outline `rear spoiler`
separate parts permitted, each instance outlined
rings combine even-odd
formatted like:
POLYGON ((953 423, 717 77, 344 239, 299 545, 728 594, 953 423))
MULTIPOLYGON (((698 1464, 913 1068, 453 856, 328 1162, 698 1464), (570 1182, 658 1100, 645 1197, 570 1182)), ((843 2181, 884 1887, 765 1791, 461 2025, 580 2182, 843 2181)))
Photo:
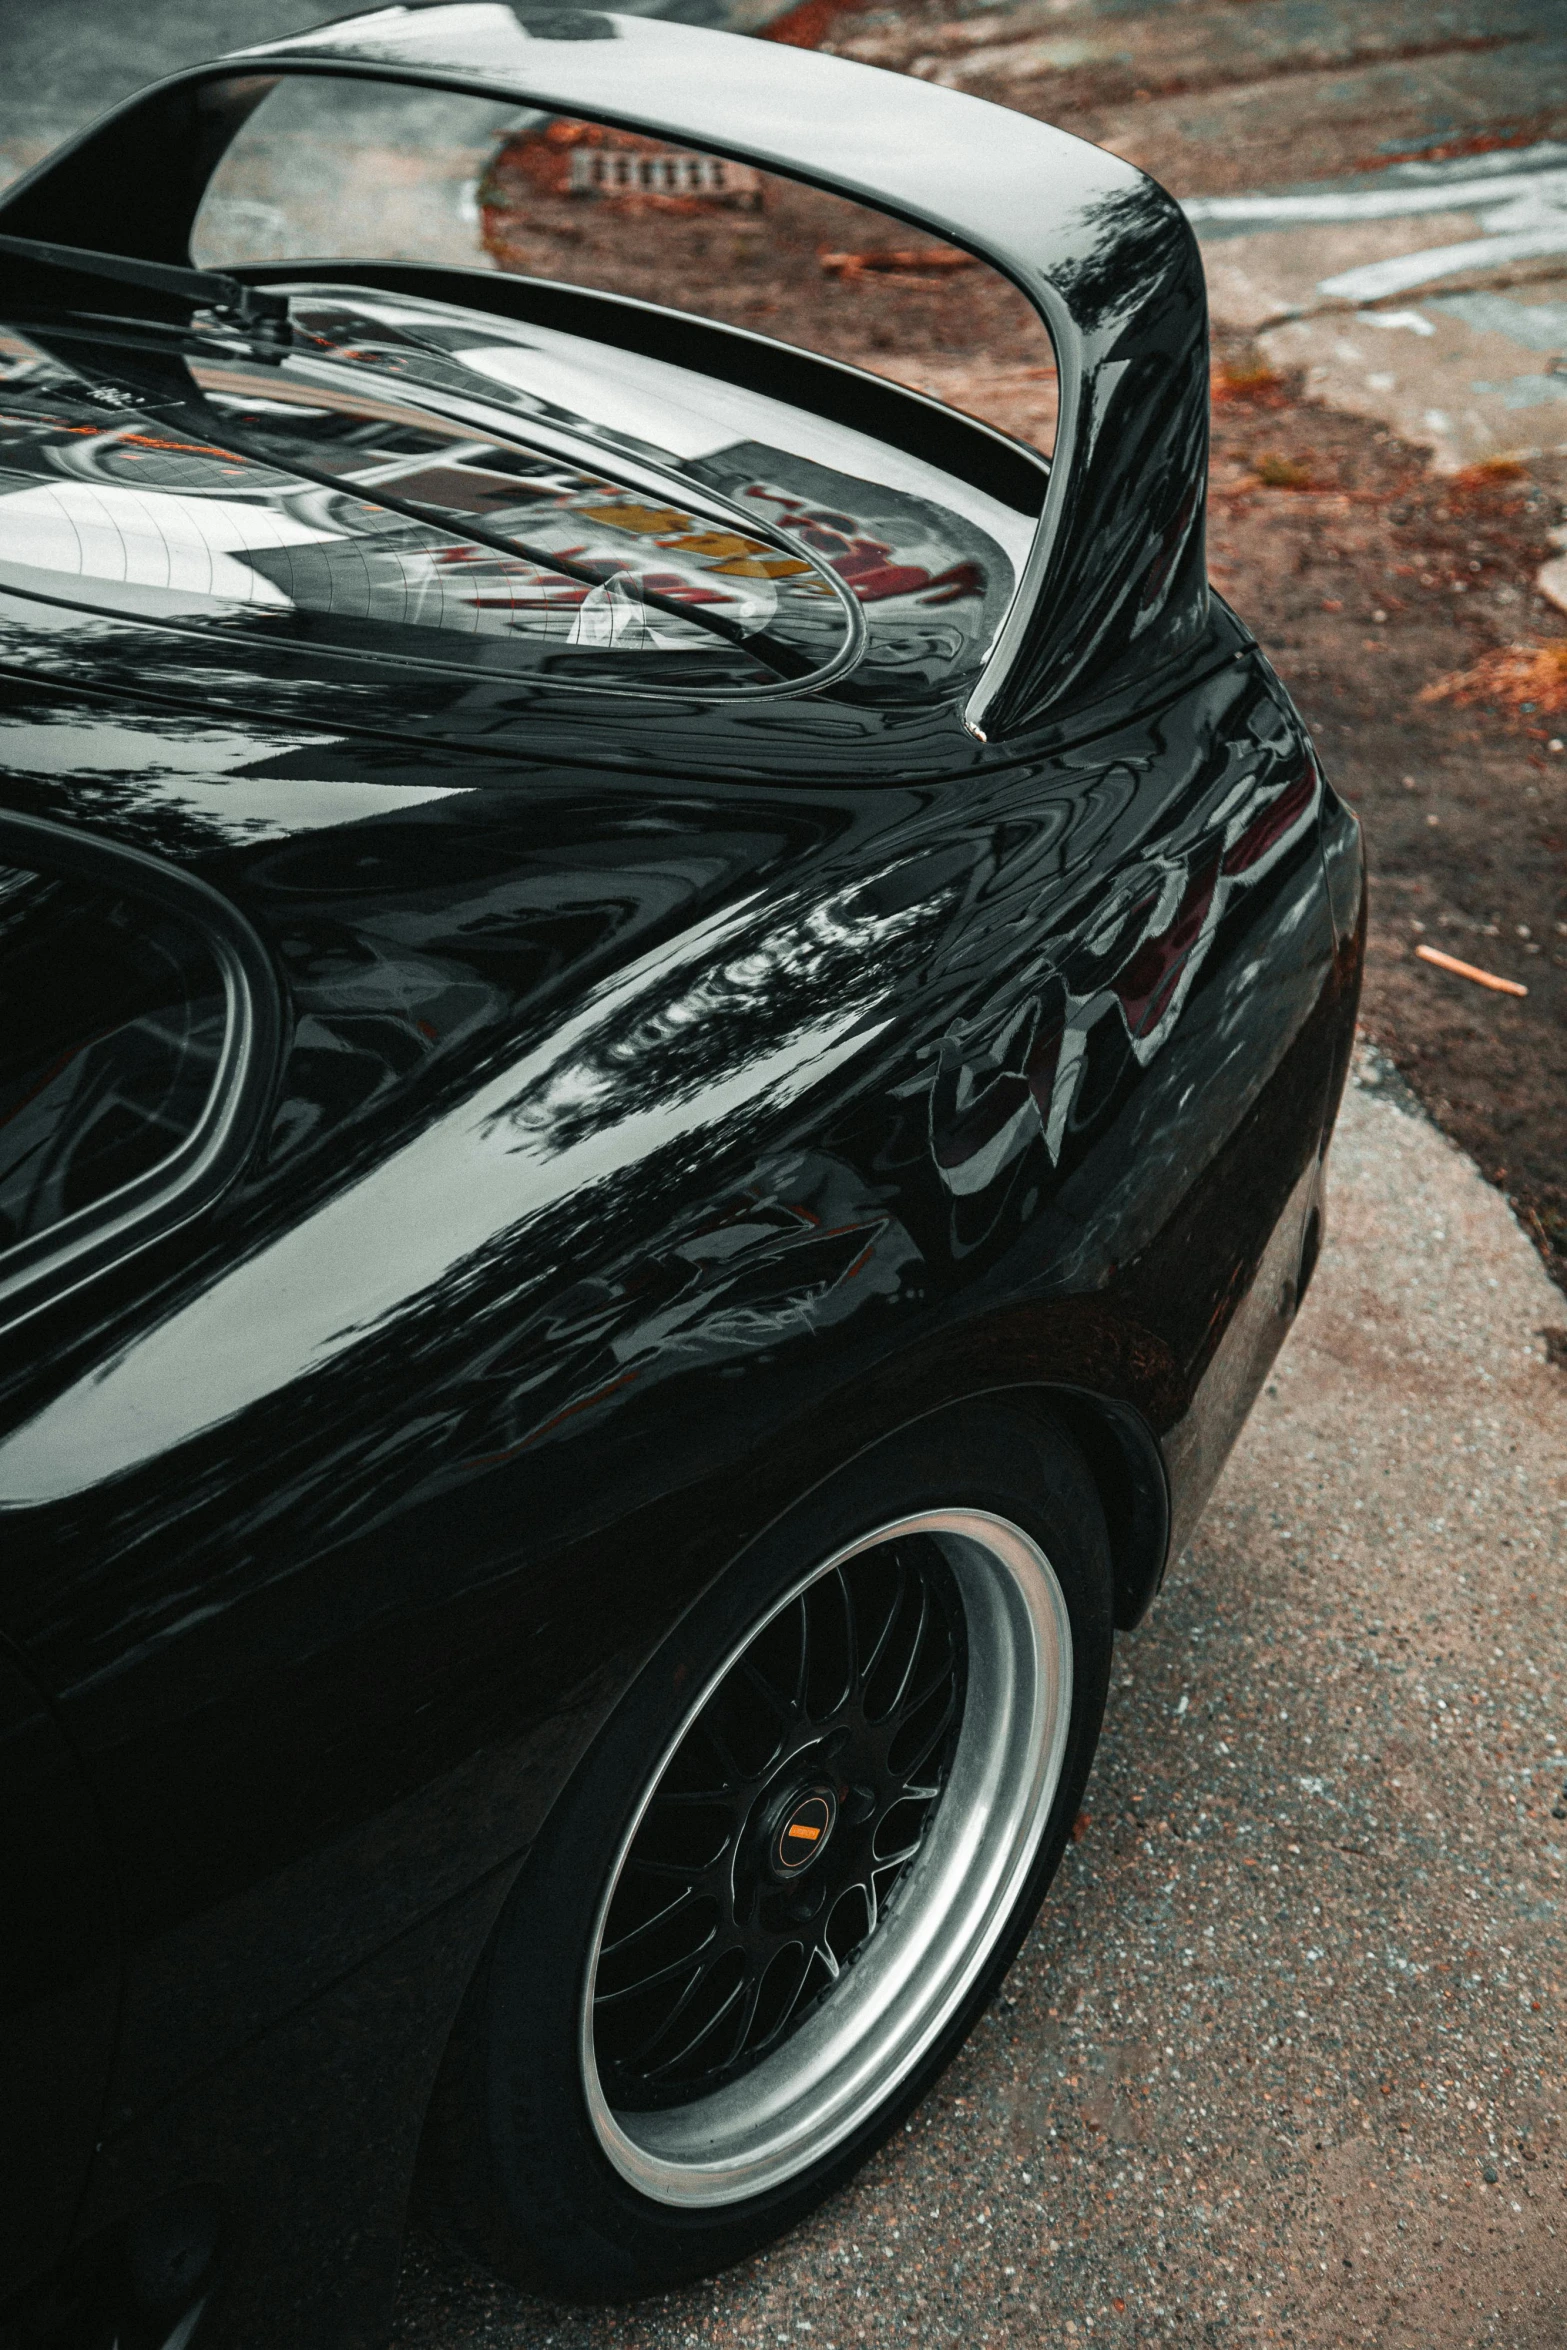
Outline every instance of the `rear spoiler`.
POLYGON ((992 741, 1176 662, 1194 648, 1208 618, 1204 533, 1208 415, 1207 315, 1202 265, 1190 226, 1167 193, 1134 166, 1046 124, 947 89, 813 52, 676 23, 574 7, 511 7, 498 0, 442 0, 383 8, 179 73, 132 98, 38 166, 0 201, 0 232, 187 264, 191 230, 211 173, 247 117, 285 74, 338 74, 439 88, 616 125, 784 174, 889 212, 964 247, 1014 281, 1043 317, 1058 359, 1059 421, 1049 483, 1023 579, 964 715, 972 731, 992 741))

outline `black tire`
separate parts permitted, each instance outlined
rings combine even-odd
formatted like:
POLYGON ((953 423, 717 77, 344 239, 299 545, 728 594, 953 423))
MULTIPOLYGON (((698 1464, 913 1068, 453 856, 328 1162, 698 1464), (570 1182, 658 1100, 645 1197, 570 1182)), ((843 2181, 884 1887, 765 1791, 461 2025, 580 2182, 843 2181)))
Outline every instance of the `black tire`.
POLYGON ((628 1693, 566 1790, 509 1896, 456 2025, 426 2126, 415 2205, 436 2236, 520 2284, 555 2297, 609 2299, 669 2288, 741 2260, 794 2224, 857 2168, 919 2100, 966 2037, 1009 1967, 1054 1874, 1080 1805, 1102 1717, 1113 1642, 1109 1544, 1093 1480, 1070 1439, 1012 1404, 956 1407, 905 1430, 848 1465, 756 1542, 688 1615, 628 1693), (893 1520, 956 1509, 983 1513, 1023 1532, 1049 1559, 1070 1626, 1070 1709, 1053 1801, 1041 1779, 1037 1810, 1044 1816, 979 1970, 933 2038, 847 2133, 763 2191, 708 2207, 658 2201, 614 2167, 591 2109, 582 2039, 585 1986, 610 1887, 643 1800, 707 1682, 814 1568, 893 1520))

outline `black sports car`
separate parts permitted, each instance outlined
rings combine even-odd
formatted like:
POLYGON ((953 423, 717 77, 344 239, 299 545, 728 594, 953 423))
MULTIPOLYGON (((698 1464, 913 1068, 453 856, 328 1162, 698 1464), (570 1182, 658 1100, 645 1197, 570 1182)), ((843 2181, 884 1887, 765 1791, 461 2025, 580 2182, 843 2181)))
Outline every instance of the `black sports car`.
POLYGON ((821 55, 635 17, 455 4, 393 8, 172 78, 43 164, 0 205, 0 1310, 0 1731, 5 1748, 0 2343, 352 2345, 384 2333, 406 2215, 550 2294, 635 2294, 727 2263, 789 2225, 862 2162, 947 2063, 1019 1947, 1080 1806, 1116 1632, 1135 1627, 1195 1519, 1310 1277, 1360 971, 1359 839, 1267 661, 1204 578, 1207 341, 1201 265, 1180 210, 1136 169, 1033 121, 821 55), (372 78, 619 126, 841 192, 967 246, 1030 295, 1053 338, 1062 404, 1052 460, 912 391, 731 327, 551 282, 433 264, 312 261, 196 270, 188 241, 205 183, 248 116, 302 76, 372 78))

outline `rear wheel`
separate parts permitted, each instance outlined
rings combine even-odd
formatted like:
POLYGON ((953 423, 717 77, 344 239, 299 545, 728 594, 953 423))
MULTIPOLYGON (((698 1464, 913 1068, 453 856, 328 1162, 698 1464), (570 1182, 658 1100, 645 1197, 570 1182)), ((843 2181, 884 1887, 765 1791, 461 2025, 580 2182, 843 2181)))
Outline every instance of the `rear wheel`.
POLYGON ((1071 1444, 1014 1409, 966 1407, 923 1423, 859 1459, 770 1531, 690 1615, 630 1693, 569 1788, 513 1891, 459 2022, 427 2129, 421 2198, 439 2230, 523 2282, 568 2294, 624 2294, 681 2281, 743 2256, 795 2221, 878 2145, 955 2051, 1013 1956, 1059 1859, 1086 1778, 1103 1704, 1111 1645, 1108 1545, 1091 1479, 1071 1444))

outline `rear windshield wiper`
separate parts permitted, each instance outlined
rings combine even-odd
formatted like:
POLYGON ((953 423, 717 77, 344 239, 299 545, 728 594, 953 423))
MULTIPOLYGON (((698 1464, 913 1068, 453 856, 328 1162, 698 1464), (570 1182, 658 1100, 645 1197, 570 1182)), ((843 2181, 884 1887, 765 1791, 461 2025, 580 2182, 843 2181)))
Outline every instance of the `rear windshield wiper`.
MULTIPOLYGON (((609 573, 562 552, 533 546, 523 538, 490 530, 468 513, 458 516, 398 495, 388 484, 378 481, 361 487, 310 461, 291 447, 281 452, 268 449, 264 441, 236 428, 226 415, 210 425, 190 406, 183 421, 258 464, 282 468, 313 484, 385 509, 426 528, 441 529, 513 561, 520 560, 596 589, 617 588, 637 602, 721 639, 732 648, 746 653, 786 681, 809 679, 837 664, 823 663, 766 630, 747 631, 729 616, 657 591, 633 572, 609 573)), ((849 642, 859 647, 851 628, 849 642)))
MULTIPOLYGON (((858 663, 864 647, 865 623, 857 598, 844 582, 825 572, 821 576, 836 594, 848 625, 838 653, 823 663, 764 628, 750 632, 728 615, 657 591, 632 572, 610 572, 557 550, 535 547, 523 538, 492 531, 468 514, 459 516, 403 497, 382 481, 361 486, 311 461, 295 448, 274 449, 213 408, 172 352, 156 353, 151 381, 139 381, 139 369, 123 370, 112 363, 113 346, 100 330, 89 338, 98 348, 89 373, 100 388, 133 390, 144 405, 189 432, 263 466, 283 469, 319 487, 381 507, 423 527, 442 530, 514 562, 520 560, 598 590, 610 588, 745 653, 786 685, 815 687, 832 681, 858 663)), ((767 534, 809 564, 811 559, 782 532, 767 534)), ((30 329, 47 347, 48 336, 62 329, 30 329)), ((25 241, 0 237, 0 251, 25 241)), ((208 275, 192 271, 174 273, 191 279, 208 275)))
POLYGON ((287 343, 290 334, 288 298, 247 284, 229 275, 0 233, 0 255, 71 273, 129 285, 187 302, 264 342, 287 343))
MULTIPOLYGON (((97 346, 90 373, 100 387, 131 391, 168 418, 262 465, 278 466, 329 491, 363 498, 422 526, 445 530, 513 561, 523 561, 597 589, 614 587, 633 600, 717 638, 771 670, 784 685, 819 690, 858 666, 866 644, 866 624, 860 601, 844 579, 816 563, 794 538, 774 525, 762 526, 761 538, 803 561, 834 594, 846 625, 839 652, 822 663, 765 628, 749 632, 727 615, 660 592, 632 572, 608 572, 555 550, 536 548, 520 537, 490 531, 475 519, 404 499, 382 481, 357 490, 352 482, 312 463, 294 448, 277 453, 211 409, 176 352, 154 348, 150 376, 110 361, 123 321, 83 322, 27 329, 47 348, 52 335, 97 346)), ((10 252, 75 267, 79 260, 105 264, 105 277, 137 272, 135 281, 218 309, 206 289, 224 288, 261 306, 268 338, 281 353, 293 338, 286 299, 216 273, 102 255, 0 234, 0 255, 10 252)), ((262 330, 249 324, 244 331, 258 341, 262 330)), ((748 517, 735 517, 743 527, 753 528, 748 517)))

